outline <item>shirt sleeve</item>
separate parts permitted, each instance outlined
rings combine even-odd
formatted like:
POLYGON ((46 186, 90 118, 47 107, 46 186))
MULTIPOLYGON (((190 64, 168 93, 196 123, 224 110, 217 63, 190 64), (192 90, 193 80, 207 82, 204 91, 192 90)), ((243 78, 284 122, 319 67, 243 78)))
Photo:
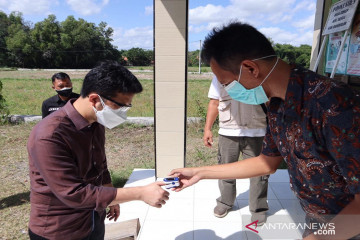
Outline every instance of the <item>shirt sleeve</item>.
POLYGON ((43 101, 42 106, 42 118, 44 118, 48 115, 47 106, 46 108, 46 103, 47 102, 43 101))
MULTIPOLYGON (((80 176, 81 169, 78 166, 72 156, 72 151, 58 133, 55 133, 50 137, 37 138, 33 145, 28 147, 29 154, 45 183, 56 197, 67 206, 73 208, 87 209, 100 211, 106 208, 116 197, 116 188, 100 186, 96 186, 85 182, 80 176)), ((105 172, 105 177, 107 177, 108 171, 105 172)))
POLYGON ((208 94, 208 98, 214 99, 218 99, 220 98, 220 94, 219 83, 216 77, 214 76, 211 83, 208 94))
POLYGON ((323 123, 322 130, 326 144, 325 142, 328 151, 336 162, 339 167, 341 173, 347 183, 349 191, 353 194, 360 194, 360 185, 359 181, 360 177, 360 99, 359 94, 353 93, 344 89, 340 88, 340 92, 334 93, 335 97, 332 103, 328 99, 326 103, 328 107, 323 109, 322 116, 323 123))
POLYGON ((269 124, 268 124, 265 136, 263 142, 262 154, 272 157, 276 157, 281 155, 279 151, 271 134, 269 124))

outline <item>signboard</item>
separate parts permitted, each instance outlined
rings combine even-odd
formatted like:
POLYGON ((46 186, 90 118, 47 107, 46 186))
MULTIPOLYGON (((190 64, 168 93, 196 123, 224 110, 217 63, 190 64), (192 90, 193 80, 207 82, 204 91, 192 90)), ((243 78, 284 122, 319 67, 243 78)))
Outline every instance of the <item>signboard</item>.
POLYGON ((323 32, 322 35, 327 35, 333 33, 344 31, 350 28, 354 14, 356 10, 359 0, 344 0, 335 4, 331 7, 327 21, 323 32))
POLYGON ((351 75, 355 75, 359 76, 360 74, 360 14, 356 14, 354 18, 350 40, 350 44, 348 54, 347 70, 347 74, 351 75))
MULTIPOLYGON (((329 41, 327 46, 326 57, 326 63, 325 72, 330 73, 331 73, 334 67, 336 60, 337 56, 338 56, 341 44, 341 42, 343 39, 344 32, 340 33, 329 34, 329 41)), ((349 35, 347 36, 346 42, 342 50, 342 53, 337 66, 336 73, 339 74, 345 74, 346 72, 347 61, 347 57, 349 42, 349 35)))

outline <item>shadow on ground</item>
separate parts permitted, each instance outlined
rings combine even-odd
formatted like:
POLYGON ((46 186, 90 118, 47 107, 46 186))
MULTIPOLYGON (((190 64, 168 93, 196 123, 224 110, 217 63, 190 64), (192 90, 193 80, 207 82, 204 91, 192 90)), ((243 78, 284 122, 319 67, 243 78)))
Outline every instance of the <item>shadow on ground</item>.
POLYGON ((3 209, 10 207, 22 205, 30 202, 30 191, 28 191, 26 192, 20 193, 6 197, 2 199, 0 199, 0 210, 3 209))

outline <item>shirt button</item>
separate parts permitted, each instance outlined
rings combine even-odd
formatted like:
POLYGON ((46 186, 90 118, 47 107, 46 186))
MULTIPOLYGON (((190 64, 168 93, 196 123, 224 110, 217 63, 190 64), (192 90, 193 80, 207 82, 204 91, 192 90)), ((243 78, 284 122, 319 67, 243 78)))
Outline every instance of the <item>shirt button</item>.
POLYGON ((96 165, 96 162, 94 160, 94 165, 96 165))
POLYGON ((92 148, 95 149, 95 146, 93 144, 92 148))

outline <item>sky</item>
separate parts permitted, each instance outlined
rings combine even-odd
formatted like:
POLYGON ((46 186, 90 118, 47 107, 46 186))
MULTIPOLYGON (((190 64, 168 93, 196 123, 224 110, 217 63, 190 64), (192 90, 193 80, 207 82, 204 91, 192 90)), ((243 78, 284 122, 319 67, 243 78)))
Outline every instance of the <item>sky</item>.
MULTIPOLYGON (((276 43, 298 46, 302 44, 312 45, 316 5, 316 0, 189 0, 189 26, 188 31, 189 51, 199 49, 200 43, 214 27, 221 26, 231 21, 236 20, 251 24, 266 36, 270 38, 276 43)), ((153 0, 0 0, 0 10, 8 14, 15 10, 23 13, 24 20, 34 24, 45 19, 50 14, 54 14, 59 22, 64 21, 70 14, 77 19, 81 18, 93 23, 98 24, 102 21, 106 22, 114 31, 112 43, 120 49, 129 49, 133 47, 138 47, 151 50, 153 46, 153 0)))

